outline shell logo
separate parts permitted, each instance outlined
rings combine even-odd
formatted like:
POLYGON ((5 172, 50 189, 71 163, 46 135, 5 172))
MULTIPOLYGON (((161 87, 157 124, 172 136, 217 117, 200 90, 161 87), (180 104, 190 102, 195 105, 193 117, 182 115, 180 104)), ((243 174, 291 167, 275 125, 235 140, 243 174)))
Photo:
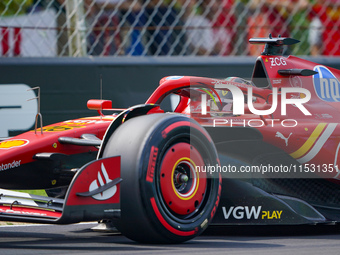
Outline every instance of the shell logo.
POLYGON ((21 147, 26 145, 30 142, 28 140, 22 139, 19 139, 15 140, 9 140, 1 142, 0 143, 0 149, 9 149, 17 147, 21 147))

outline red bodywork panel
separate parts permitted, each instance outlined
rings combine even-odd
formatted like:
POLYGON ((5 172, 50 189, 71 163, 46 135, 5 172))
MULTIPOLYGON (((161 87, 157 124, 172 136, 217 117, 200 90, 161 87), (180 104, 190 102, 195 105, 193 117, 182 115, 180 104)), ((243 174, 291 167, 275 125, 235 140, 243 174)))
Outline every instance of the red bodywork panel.
MULTIPOLYGON (((19 135, 14 138, 0 142, 1 163, 4 165, 14 162, 20 162, 21 165, 32 161, 34 155, 41 152, 54 153, 62 153, 68 155, 83 153, 91 150, 95 151, 99 149, 92 146, 91 147, 71 145, 63 145, 58 140, 59 137, 67 137, 80 138, 82 134, 92 134, 101 139, 102 139, 108 126, 114 118, 113 116, 107 116, 103 117, 91 117, 61 122, 43 127, 43 135, 38 128, 36 133, 34 130, 19 135)), ((15 168, 14 164, 11 168, 15 168)))
MULTIPOLYGON (((340 140, 340 131, 338 124, 340 104, 322 99, 317 93, 314 76, 283 75, 279 74, 278 70, 299 69, 319 70, 319 67, 326 68, 339 80, 340 71, 332 68, 326 67, 295 57, 271 56, 265 55, 259 57, 256 62, 253 77, 254 86, 232 81, 221 80, 209 78, 186 76, 171 76, 162 78, 159 86, 145 103, 148 104, 160 104, 167 95, 176 94, 180 96, 180 101, 176 108, 175 112, 189 115, 204 126, 230 126, 232 121, 233 126, 253 126, 262 133, 264 141, 281 149, 303 164, 330 164, 337 168, 339 162, 338 155, 340 140), (287 115, 281 115, 281 106, 279 97, 278 105, 273 114, 261 117, 250 113, 245 103, 245 114, 241 116, 230 115, 224 116, 201 115, 200 110, 201 100, 191 93, 190 89, 203 89, 208 90, 220 100, 215 87, 225 84, 237 87, 246 95, 249 87, 252 87, 253 97, 256 97, 257 109, 268 109, 271 105, 272 88, 278 88, 279 94, 281 89, 285 87, 292 88, 296 87, 307 89, 311 94, 311 100, 303 105, 311 113, 310 117, 305 115, 293 105, 287 105, 287 115), (257 87, 256 78, 265 79, 269 85, 257 87), (263 73, 261 77, 256 75, 257 66, 261 67, 263 73), (294 123, 299 124, 290 128, 294 123), (288 122, 293 119, 297 122, 288 122)), ((79 154, 99 150, 93 146, 80 146, 69 144, 62 144, 58 141, 58 137, 65 137, 80 138, 82 134, 92 134, 101 140, 110 124, 115 118, 115 116, 93 117, 66 121, 43 127, 43 133, 30 131, 0 143, 1 160, 0 165, 1 171, 7 171, 18 167, 24 164, 35 161, 34 155, 41 152, 52 153, 60 153, 68 155, 79 154)), ((89 100, 88 107, 98 110, 112 108, 112 103, 107 100, 89 100)), ((325 173, 324 177, 338 178, 339 174, 335 171, 333 174, 325 173)), ((291 93, 286 96, 293 98, 302 98, 301 94, 291 93)), ((339 95, 339 91, 326 91, 322 92, 339 95)))
MULTIPOLYGON (((321 65, 292 56, 287 57, 279 56, 259 56, 256 65, 260 65, 265 76, 257 78, 255 73, 252 81, 256 84, 256 78, 267 79, 268 86, 264 87, 252 87, 253 95, 260 103, 257 108, 269 109, 271 105, 272 88, 278 88, 279 96, 281 88, 304 88, 311 92, 311 99, 303 105, 311 113, 308 117, 293 105, 287 105, 287 115, 281 115, 280 97, 276 109, 271 115, 261 116, 247 113, 247 105, 245 105, 245 114, 241 116, 216 116, 200 114, 201 108, 201 102, 191 94, 185 91, 188 87, 193 88, 197 87, 209 89, 213 95, 217 85, 226 84, 238 87, 245 95, 249 86, 245 84, 223 80, 185 76, 170 76, 162 79, 159 86, 146 102, 149 103, 159 103, 170 93, 178 94, 181 99, 175 111, 189 115, 204 126, 232 126, 246 126, 254 127, 262 133, 264 141, 281 149, 302 164, 315 164, 316 168, 324 166, 328 168, 334 168, 333 172, 327 171, 318 174, 324 178, 340 179, 340 174, 337 170, 340 162, 338 155, 340 144, 340 128, 338 124, 340 117, 340 103, 325 101, 317 94, 314 76, 282 75, 277 71, 288 69, 300 69, 319 70, 321 65)), ((340 78, 340 71, 329 67, 323 67, 328 69, 338 81, 340 78)), ((298 93, 289 93, 286 98, 302 98, 305 96, 298 93)), ((339 91, 331 91, 331 87, 329 94, 335 94, 340 97, 339 91)), ((323 92, 327 95, 327 91, 323 92)))

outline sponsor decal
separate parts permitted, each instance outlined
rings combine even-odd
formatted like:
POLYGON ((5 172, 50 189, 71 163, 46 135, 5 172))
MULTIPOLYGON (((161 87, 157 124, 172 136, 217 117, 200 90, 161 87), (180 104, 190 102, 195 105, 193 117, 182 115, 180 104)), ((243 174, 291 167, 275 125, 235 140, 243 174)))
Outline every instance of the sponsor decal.
POLYGON ((21 160, 15 160, 11 163, 5 163, 0 165, 0 171, 8 170, 11 169, 19 167, 21 163, 21 160))
MULTIPOLYGON (((93 180, 91 184, 90 185, 89 190, 90 192, 99 188, 99 187, 109 183, 112 181, 109 177, 107 172, 103 163, 101 165, 101 171, 98 171, 97 178, 98 179, 93 180)), ((117 187, 115 184, 114 186, 102 192, 92 196, 92 198, 96 199, 97 200, 105 200, 109 199, 115 195, 117 191, 117 187)))
POLYGON ((0 208, 0 212, 3 213, 19 214, 22 215, 39 216, 47 216, 47 214, 43 213, 33 212, 17 210, 9 209, 4 209, 0 208))
POLYGON ((228 219, 233 218, 238 220, 247 219, 259 219, 261 215, 261 219, 270 219, 268 220, 275 219, 281 219, 282 211, 275 210, 271 211, 267 211, 261 210, 262 206, 232 206, 228 209, 228 211, 226 207, 222 207, 223 214, 225 219, 228 219))
POLYGON ((167 80, 178 80, 184 77, 185 76, 170 76, 165 79, 167 80))
MULTIPOLYGON (((74 125, 63 125, 51 126, 43 127, 43 132, 60 132, 70 130, 77 128, 82 128, 87 126, 80 126, 76 124, 74 125)), ((40 131, 40 128, 37 130, 40 131)))
POLYGON ((227 82, 227 83, 224 81, 216 79, 213 79, 212 82, 212 84, 216 86, 217 84, 217 86, 225 84, 232 85, 232 83, 227 82))
POLYGON ((339 102, 340 100, 340 83, 339 81, 331 71, 326 67, 319 65, 314 67, 314 71, 318 72, 317 74, 313 75, 313 83, 315 91, 317 95, 321 100, 329 102, 339 102))
POLYGON ((281 219, 282 209, 281 211, 277 211, 273 210, 275 211, 262 211, 262 216, 261 214, 262 219, 281 219))
POLYGON ((87 164, 81 168, 69 189, 69 194, 68 198, 65 202, 67 206, 98 204, 107 205, 104 209, 117 208, 116 205, 120 200, 120 193, 119 184, 122 180, 120 177, 120 155, 115 157, 112 157, 99 159, 87 164))
POLYGON ((0 213, 9 214, 19 215, 26 216, 30 216, 47 217, 45 216, 52 217, 60 217, 61 215, 61 213, 53 210, 45 210, 40 208, 40 209, 22 207, 16 208, 9 208, 9 206, 0 206, 0 213))
MULTIPOLYGON (((213 218, 216 212, 220 201, 222 186, 222 177, 220 173, 219 176, 219 184, 218 195, 213 209, 212 210, 210 215, 211 219, 213 218)), ((196 170, 197 172, 197 169, 196 170)))
POLYGON ((248 207, 250 206, 235 206, 237 207, 231 206, 228 211, 226 208, 227 207, 222 207, 223 214, 225 219, 230 219, 228 218, 232 217, 235 219, 245 219, 243 218, 249 219, 253 218, 254 219, 258 219, 261 212, 261 206, 256 207, 254 206, 248 207))
POLYGON ((285 59, 281 57, 271 57, 269 58, 270 62, 270 65, 273 66, 286 66, 287 64, 285 59))
MULTIPOLYGON (((304 98, 304 94, 299 94, 301 95, 291 95, 291 99, 297 99, 304 98)), ((294 105, 293 105, 293 106, 297 107, 294 105)))
POLYGON ((115 118, 110 117, 108 118, 104 118, 104 117, 101 119, 86 119, 70 120, 64 121, 63 123, 71 125, 76 125, 93 124, 97 124, 110 122, 115 118))
POLYGON ((274 79, 273 82, 273 84, 281 84, 282 82, 282 80, 280 79, 274 79))
POLYGON ((315 118, 318 119, 333 119, 333 116, 329 114, 325 114, 327 113, 323 114, 314 114, 315 118))
POLYGON ((156 165, 156 161, 158 153, 158 148, 154 146, 152 146, 150 154, 149 162, 148 167, 146 179, 146 181, 151 182, 153 182, 155 166, 156 165))
POLYGON ((289 78, 290 85, 293 87, 298 88, 302 88, 302 82, 300 77, 299 76, 291 75, 289 78))
POLYGON ((288 146, 288 140, 292 134, 291 132, 288 137, 285 137, 281 132, 277 131, 275 137, 281 138, 281 139, 285 141, 286 146, 288 146))
POLYGON ((9 149, 17 147, 21 147, 26 145, 30 142, 28 140, 24 139, 17 139, 13 140, 8 140, 0 142, 0 150, 3 149, 9 149))

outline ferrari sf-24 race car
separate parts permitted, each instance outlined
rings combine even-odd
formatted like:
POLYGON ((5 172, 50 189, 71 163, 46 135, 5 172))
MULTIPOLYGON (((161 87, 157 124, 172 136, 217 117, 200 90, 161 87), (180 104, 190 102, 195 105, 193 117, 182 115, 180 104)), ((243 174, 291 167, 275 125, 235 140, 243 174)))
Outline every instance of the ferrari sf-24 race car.
POLYGON ((339 168, 340 128, 338 124, 340 117, 340 71, 292 56, 282 56, 282 48, 299 41, 289 38, 251 38, 250 43, 265 44, 264 52, 258 57, 250 80, 233 77, 222 79, 182 76, 171 76, 163 78, 158 87, 145 103, 119 111, 112 108, 112 102, 108 100, 88 100, 88 109, 98 110, 99 116, 69 120, 43 127, 36 125, 35 129, 0 142, 0 220, 63 224, 91 221, 110 220, 122 234, 135 241, 150 243, 175 243, 187 241, 202 233, 208 226, 221 225, 278 225, 337 224, 340 220, 340 175, 339 168), (172 112, 162 111, 162 102, 169 97, 177 97, 178 103, 172 112), (45 189, 48 197, 13 191, 18 189, 45 189), (116 113, 106 115, 102 113, 111 110, 116 113))

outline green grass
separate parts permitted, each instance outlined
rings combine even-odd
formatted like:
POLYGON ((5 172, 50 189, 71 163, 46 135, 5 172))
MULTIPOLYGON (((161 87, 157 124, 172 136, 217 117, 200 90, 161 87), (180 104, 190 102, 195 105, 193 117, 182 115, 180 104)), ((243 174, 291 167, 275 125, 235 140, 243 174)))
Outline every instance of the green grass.
MULTIPOLYGON (((46 192, 44 191, 46 190, 12 190, 14 191, 26 193, 33 194, 31 195, 47 196, 46 192)), ((13 225, 24 224, 26 223, 10 222, 0 222, 0 225, 13 225)))
POLYGON ((46 192, 44 191, 46 190, 15 190, 15 191, 27 193, 34 195, 45 196, 47 196, 46 192))

